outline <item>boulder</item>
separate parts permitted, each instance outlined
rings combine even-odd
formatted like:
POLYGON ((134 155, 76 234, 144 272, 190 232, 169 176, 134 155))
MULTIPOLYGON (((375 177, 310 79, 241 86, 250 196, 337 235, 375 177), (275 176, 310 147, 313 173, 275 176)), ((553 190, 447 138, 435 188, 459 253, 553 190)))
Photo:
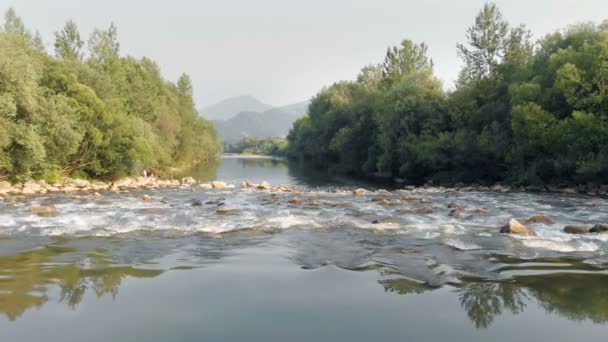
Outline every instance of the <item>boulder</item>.
POLYGON ((226 189, 228 185, 224 182, 220 181, 213 181, 211 184, 214 189, 226 189))
POLYGON ((241 183, 241 186, 244 188, 256 188, 260 185, 258 184, 256 184, 249 181, 245 181, 241 183))
POLYGON ((555 222, 553 218, 547 215, 537 215, 531 217, 524 222, 526 224, 538 223, 547 224, 554 224, 555 222))
POLYGON ((181 179, 181 183, 182 187, 184 185, 189 186, 193 185, 197 183, 195 179, 192 177, 186 177, 181 179))
POLYGON ((261 190, 268 190, 272 189, 271 185, 268 182, 264 181, 256 187, 261 190))
POLYGON ((514 219, 511 219, 509 223, 501 228, 500 233, 511 234, 522 235, 531 236, 536 236, 536 233, 531 229, 525 226, 518 221, 514 219))
POLYGON ((369 192, 366 189, 360 188, 353 191, 354 196, 355 195, 360 196, 367 194, 369 192))
POLYGON ((608 231, 608 224, 598 224, 596 225, 590 229, 590 233, 607 233, 608 231))
POLYGON ((44 187, 39 183, 35 181, 28 181, 23 184, 22 193, 24 195, 29 195, 37 193, 44 189, 44 187))
POLYGON ((37 206, 32 206, 31 209, 32 213, 33 213, 39 216, 52 216, 56 215, 58 211, 54 205, 41 205, 37 206))
POLYGON ((198 186, 202 189, 213 189, 213 185, 208 183, 203 183, 198 186))
POLYGON ((590 228, 582 225, 569 225, 565 227, 564 228, 564 232, 570 234, 578 235, 587 234, 590 232, 590 228))

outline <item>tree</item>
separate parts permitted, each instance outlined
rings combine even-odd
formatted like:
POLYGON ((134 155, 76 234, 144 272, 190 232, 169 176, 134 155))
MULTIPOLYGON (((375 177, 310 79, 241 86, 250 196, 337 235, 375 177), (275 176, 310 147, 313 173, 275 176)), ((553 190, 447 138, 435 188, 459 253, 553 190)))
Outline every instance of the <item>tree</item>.
POLYGON ((4 32, 11 34, 17 34, 27 36, 29 36, 29 33, 24 24, 22 20, 16 13, 15 8, 9 8, 5 13, 4 32))
POLYGON ((459 78, 459 83, 465 83, 472 80, 480 80, 491 76, 504 57, 505 45, 508 35, 509 26, 507 22, 503 20, 502 14, 495 3, 486 3, 481 11, 477 15, 474 25, 467 30, 467 37, 468 41, 467 45, 461 44, 457 45, 459 56, 464 60, 464 67, 461 72, 459 78))
POLYGON ((100 65, 106 65, 118 59, 120 47, 117 36, 117 27, 112 23, 107 30, 102 30, 96 29, 94 30, 88 43, 89 46, 90 60, 100 65))
POLYGON ((55 32, 55 53, 57 57, 66 60, 81 60, 83 56, 82 51, 84 44, 80 36, 80 34, 76 25, 73 20, 68 20, 61 31, 55 32))

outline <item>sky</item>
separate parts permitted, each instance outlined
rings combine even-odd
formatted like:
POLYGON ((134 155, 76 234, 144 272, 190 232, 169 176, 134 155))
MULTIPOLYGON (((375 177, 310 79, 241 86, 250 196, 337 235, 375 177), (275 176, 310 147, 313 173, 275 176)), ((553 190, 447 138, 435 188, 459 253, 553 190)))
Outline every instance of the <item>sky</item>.
MULTIPOLYGON (((122 53, 138 57, 148 57, 158 62, 166 79, 175 80, 185 71, 193 79, 195 100, 199 108, 236 95, 249 94, 270 105, 284 105, 309 99, 322 88, 340 80, 354 79, 363 66, 382 61, 386 48, 407 39, 429 44, 429 54, 434 60, 436 73, 448 87, 453 84, 461 65, 456 53, 456 44, 466 40, 466 30, 471 25, 484 0, 184 0, 0 0, 0 12, 13 7, 32 31, 39 30, 48 48, 52 52, 53 33, 61 28, 68 18, 77 22, 83 37, 87 38, 94 27, 107 28, 113 21, 117 26, 122 53)), ((525 24, 539 38, 548 33, 583 21, 600 22, 608 17, 608 0, 506 0, 496 2, 509 22, 514 25, 525 24)))

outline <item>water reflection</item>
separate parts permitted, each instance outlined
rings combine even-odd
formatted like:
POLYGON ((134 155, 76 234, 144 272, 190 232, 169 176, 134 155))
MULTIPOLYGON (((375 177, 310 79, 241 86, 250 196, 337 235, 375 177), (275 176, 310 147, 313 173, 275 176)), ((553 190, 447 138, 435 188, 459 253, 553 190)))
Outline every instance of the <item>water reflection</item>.
POLYGON ((60 257, 76 251, 74 249, 50 245, 30 251, 19 253, 15 255, 0 257, 0 313, 4 314, 11 320, 15 320, 25 313, 28 309, 39 308, 48 302, 48 292, 51 286, 57 285, 60 290, 60 302, 73 309, 81 302, 86 291, 91 289, 99 297, 110 295, 115 298, 122 282, 126 277, 141 278, 152 278, 161 274, 162 270, 143 269, 130 266, 113 266, 109 257, 100 251, 90 251, 81 263, 60 263, 56 261, 60 257))
MULTIPOLYGON (((516 315, 524 312, 531 304, 535 303, 549 314, 555 314, 574 321, 590 321, 597 324, 603 324, 608 323, 608 275, 603 274, 575 273, 560 273, 554 274, 519 277, 507 282, 475 282, 467 283, 455 288, 461 306, 473 324, 479 329, 487 329, 501 316, 506 313, 516 315)), ((417 295, 438 289, 407 279, 394 279, 379 282, 386 291, 402 295, 417 295)))

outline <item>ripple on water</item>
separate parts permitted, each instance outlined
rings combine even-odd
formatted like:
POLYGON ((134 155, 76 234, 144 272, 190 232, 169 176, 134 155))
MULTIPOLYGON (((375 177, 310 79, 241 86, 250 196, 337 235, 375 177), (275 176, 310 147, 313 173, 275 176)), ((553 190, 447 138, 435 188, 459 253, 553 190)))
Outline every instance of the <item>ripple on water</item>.
POLYGON ((350 269, 372 263, 417 280, 436 284, 463 276, 498 278, 496 254, 522 259, 563 256, 575 260, 586 260, 601 269, 608 263, 603 258, 608 246, 608 235, 569 236, 562 231, 564 225, 606 223, 608 219, 608 201, 604 199, 521 193, 455 192, 422 191, 372 192, 362 196, 318 190, 293 193, 272 193, 248 189, 217 192, 198 189, 193 191, 172 189, 152 192, 153 201, 141 201, 138 194, 121 195, 107 194, 101 199, 57 194, 26 199, 12 207, 0 202, 0 235, 46 236, 69 235, 115 236, 163 234, 167 236, 184 236, 200 234, 226 234, 258 230, 284 232, 296 251, 294 259, 306 269, 331 264, 350 269), (555 224, 529 224, 538 233, 537 237, 506 236, 498 233, 499 228, 513 217, 522 220, 539 214, 552 216, 555 224), (60 213, 56 216, 40 217, 31 213, 30 206, 53 203, 60 213), (461 218, 449 217, 450 205, 458 204, 464 210, 461 218), (234 210, 233 215, 218 215, 218 208, 234 210), (290 235, 294 230, 302 233, 290 235))

